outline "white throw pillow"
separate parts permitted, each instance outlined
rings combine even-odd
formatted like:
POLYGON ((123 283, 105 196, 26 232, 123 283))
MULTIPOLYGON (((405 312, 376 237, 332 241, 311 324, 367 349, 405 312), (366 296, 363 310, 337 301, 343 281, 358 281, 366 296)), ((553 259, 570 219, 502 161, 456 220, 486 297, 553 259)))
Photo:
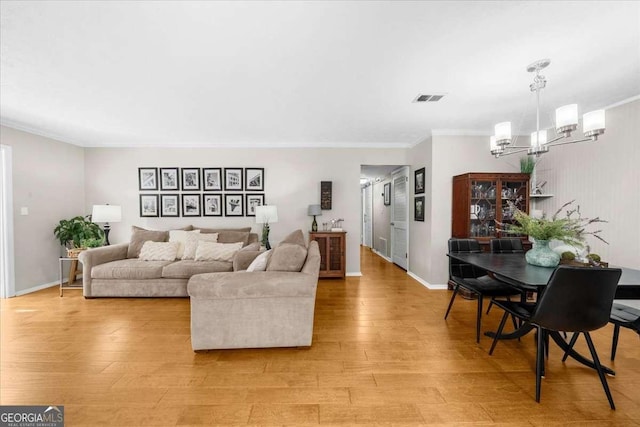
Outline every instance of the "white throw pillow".
POLYGON ((232 262, 236 253, 243 247, 243 242, 231 243, 220 243, 203 241, 199 241, 196 252, 195 259, 197 261, 221 261, 232 262))
POLYGON ((179 244, 176 242, 160 242, 146 241, 143 245, 140 251, 139 259, 145 261, 171 261, 175 260, 179 244))
POLYGON ((185 247, 184 252, 182 258, 184 260, 193 260, 195 257, 198 244, 199 241, 213 242, 217 242, 218 237, 218 233, 214 233, 206 234, 200 233, 202 234, 195 234, 187 235, 187 239, 185 243, 185 247))
POLYGON ((176 259, 182 259, 184 252, 186 242, 189 234, 200 234, 200 230, 189 231, 181 230, 169 230, 169 242, 176 242, 179 244, 176 259))
POLYGON ((259 271, 266 271, 267 264, 272 252, 271 248, 270 250, 264 252, 257 256, 247 268, 246 272, 259 271))

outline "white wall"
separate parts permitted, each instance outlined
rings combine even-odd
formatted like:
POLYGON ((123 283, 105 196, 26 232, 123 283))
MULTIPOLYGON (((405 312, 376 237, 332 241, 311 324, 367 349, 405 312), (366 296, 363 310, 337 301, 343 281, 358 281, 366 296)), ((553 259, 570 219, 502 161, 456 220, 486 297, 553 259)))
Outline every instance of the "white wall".
POLYGON ((13 201, 15 268, 15 289, 17 293, 47 283, 58 281, 58 258, 61 254, 61 248, 52 231, 60 220, 91 213, 84 209, 84 150, 79 147, 2 126, 0 130, 0 143, 12 146, 13 162, 13 201), (28 208, 29 214, 25 216, 20 214, 22 206, 28 208))
POLYGON ((300 228, 306 233, 311 227, 312 218, 307 216, 307 205, 319 203, 320 181, 333 181, 333 210, 324 212, 317 220, 320 224, 334 218, 344 218, 343 228, 347 231, 347 272, 353 274, 360 273, 359 251, 361 220, 360 211, 361 207, 360 176, 361 165, 392 164, 405 164, 406 149, 211 149, 206 148, 190 149, 137 149, 115 148, 86 148, 85 153, 85 190, 87 211, 94 204, 108 203, 122 206, 123 223, 113 224, 110 239, 112 243, 129 241, 131 225, 160 229, 189 224, 204 226, 227 226, 231 227, 252 226, 255 232, 259 232, 261 226, 256 225, 253 217, 229 218, 225 217, 177 218, 140 218, 139 213, 137 167, 264 167, 266 203, 278 206, 279 222, 271 225, 270 241, 277 242, 291 231, 300 228))

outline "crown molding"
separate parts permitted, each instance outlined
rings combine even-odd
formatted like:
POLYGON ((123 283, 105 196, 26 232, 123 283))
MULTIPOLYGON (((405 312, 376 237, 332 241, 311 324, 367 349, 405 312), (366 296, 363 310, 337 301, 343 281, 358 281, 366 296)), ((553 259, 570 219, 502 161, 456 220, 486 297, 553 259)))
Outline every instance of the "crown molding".
POLYGON ((640 94, 634 96, 615 103, 608 106, 604 107, 605 110, 607 110, 621 106, 635 101, 640 100, 640 94))
POLYGON ((66 143, 77 146, 82 147, 86 147, 86 145, 84 144, 64 136, 43 130, 23 123, 17 122, 4 118, 0 118, 0 125, 17 130, 29 133, 51 139, 55 140, 59 142, 66 143))

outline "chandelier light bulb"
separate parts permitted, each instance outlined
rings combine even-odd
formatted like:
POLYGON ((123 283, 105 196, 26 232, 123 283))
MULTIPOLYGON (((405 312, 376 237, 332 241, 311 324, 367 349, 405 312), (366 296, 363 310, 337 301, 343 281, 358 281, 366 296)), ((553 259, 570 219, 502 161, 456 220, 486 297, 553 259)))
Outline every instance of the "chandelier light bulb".
POLYGON ((495 125, 495 133, 496 143, 501 146, 508 145, 511 141, 511 122, 502 122, 495 125))
POLYGON ((577 128, 578 120, 578 108, 577 104, 569 104, 556 109, 556 127, 557 133, 569 133, 577 128))
POLYGON ((586 137, 591 137, 599 135, 604 133, 605 127, 605 110, 596 110, 591 112, 584 114, 583 119, 583 131, 586 137))
POLYGON ((547 132, 546 130, 542 130, 540 131, 531 133, 531 147, 541 146, 547 143, 547 132))

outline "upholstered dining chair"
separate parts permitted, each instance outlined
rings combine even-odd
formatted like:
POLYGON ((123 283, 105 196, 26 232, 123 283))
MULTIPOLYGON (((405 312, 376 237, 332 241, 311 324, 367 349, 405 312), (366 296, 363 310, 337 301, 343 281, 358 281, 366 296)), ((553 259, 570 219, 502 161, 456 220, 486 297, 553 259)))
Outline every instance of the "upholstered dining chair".
MULTIPOLYGON (((454 301, 461 287, 471 292, 477 296, 476 339, 478 343, 480 339, 481 322, 483 301, 483 297, 507 297, 523 294, 520 290, 506 283, 497 280, 487 275, 487 272, 474 266, 449 257, 449 267, 450 279, 454 284, 453 294, 449 303, 444 319, 446 320, 452 307, 454 301)), ((467 239, 451 238, 448 242, 448 249, 450 254, 459 253, 481 253, 482 251, 477 240, 473 239, 467 239)))
MULTIPOLYGON (((552 275, 537 303, 538 304, 495 300, 494 305, 506 310, 488 354, 492 354, 506 322, 507 316, 511 314, 536 327, 538 332, 537 339, 536 374, 536 401, 540 402, 541 380, 545 358, 545 347, 550 332, 566 331, 575 333, 569 344, 570 349, 580 333, 584 335, 611 409, 616 409, 607 383, 606 378, 589 332, 601 328, 608 323, 617 285, 621 275, 621 269, 559 266, 552 275)), ((569 349, 562 360, 566 360, 569 349)))
POLYGON ((521 238, 495 238, 490 240, 490 249, 492 253, 525 253, 521 238))

